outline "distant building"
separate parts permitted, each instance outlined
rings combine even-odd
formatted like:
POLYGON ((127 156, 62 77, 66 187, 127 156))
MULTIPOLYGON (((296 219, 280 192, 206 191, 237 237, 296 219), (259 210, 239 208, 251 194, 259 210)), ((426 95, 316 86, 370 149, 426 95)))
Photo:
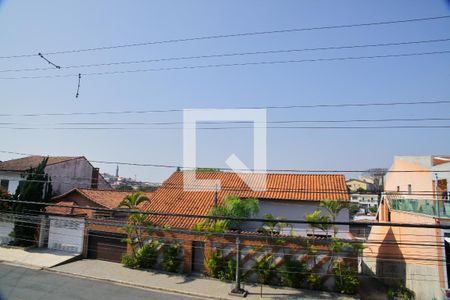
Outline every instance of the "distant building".
POLYGON ((367 192, 375 191, 375 186, 373 183, 366 179, 350 179, 346 181, 346 184, 348 188, 350 191, 350 192, 369 191, 367 192))
POLYGON ((366 211, 371 207, 377 206, 378 204, 379 196, 378 194, 374 194, 352 193, 350 198, 350 202, 358 204, 358 206, 366 211))
POLYGON ((105 179, 111 186, 114 190, 128 191, 132 190, 139 191, 144 191, 148 192, 153 191, 159 186, 151 182, 140 181, 132 178, 122 177, 117 175, 119 170, 117 165, 115 176, 107 173, 103 173, 102 175, 105 179))
MULTIPOLYGON (((87 188, 111 189, 111 187, 99 172, 99 169, 94 167, 84 156, 66 157, 68 156, 49 156, 45 172, 50 176, 54 195, 60 195, 69 191, 76 187, 87 188)), ((45 156, 29 156, 27 157, 0 162, 0 186, 5 190, 12 194, 16 191, 19 182, 25 180, 30 170, 37 167, 43 160, 45 156)))

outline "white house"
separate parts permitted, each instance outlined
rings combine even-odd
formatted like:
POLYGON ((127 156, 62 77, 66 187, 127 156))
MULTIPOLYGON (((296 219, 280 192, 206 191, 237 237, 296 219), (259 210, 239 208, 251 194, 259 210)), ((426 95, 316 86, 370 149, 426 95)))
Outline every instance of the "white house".
MULTIPOLYGON (((112 189, 99 172, 99 169, 94 167, 84 156, 69 157, 63 156, 49 156, 45 171, 51 178, 53 191, 54 195, 60 195, 69 191, 76 187, 87 188, 112 189)), ((0 162, 0 185, 5 191, 14 194, 20 181, 26 179, 29 170, 37 167, 45 157, 43 156, 29 156, 27 157, 0 162)))

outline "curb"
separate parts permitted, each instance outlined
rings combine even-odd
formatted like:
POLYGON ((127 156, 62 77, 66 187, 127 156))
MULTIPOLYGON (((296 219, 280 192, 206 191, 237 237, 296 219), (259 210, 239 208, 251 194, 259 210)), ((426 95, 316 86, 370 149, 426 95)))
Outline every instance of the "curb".
POLYGON ((174 289, 158 287, 149 286, 141 284, 132 283, 125 281, 106 278, 102 278, 74 273, 67 272, 44 267, 42 270, 58 274, 66 275, 80 278, 89 279, 117 284, 125 286, 134 287, 148 290, 168 292, 174 294, 179 294, 196 297, 208 299, 227 300, 235 300, 236 298, 219 297, 197 293, 188 292, 174 289))
POLYGON ((29 264, 25 264, 20 262, 14 261, 6 261, 0 260, 0 263, 3 264, 18 267, 26 268, 36 270, 43 270, 45 267, 29 264))

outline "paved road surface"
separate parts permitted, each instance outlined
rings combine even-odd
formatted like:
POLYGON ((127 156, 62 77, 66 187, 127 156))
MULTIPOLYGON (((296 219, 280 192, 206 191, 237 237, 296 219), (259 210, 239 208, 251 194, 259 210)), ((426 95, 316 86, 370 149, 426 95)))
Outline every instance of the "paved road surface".
POLYGON ((131 299, 153 299, 170 300, 181 299, 192 300, 197 298, 160 292, 128 287, 100 281, 84 279, 56 274, 50 272, 13 266, 0 263, 0 300, 29 300, 39 300, 37 299, 54 300, 64 299, 73 300, 92 299, 99 300, 103 299, 107 300, 122 299, 126 300, 131 299))

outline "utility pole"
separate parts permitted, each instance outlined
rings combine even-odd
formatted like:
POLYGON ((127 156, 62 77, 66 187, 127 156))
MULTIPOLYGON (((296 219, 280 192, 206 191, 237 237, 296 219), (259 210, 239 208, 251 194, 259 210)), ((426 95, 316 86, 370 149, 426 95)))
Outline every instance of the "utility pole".
POLYGON ((236 283, 235 288, 228 294, 236 296, 245 297, 246 297, 248 293, 245 289, 241 288, 240 259, 241 254, 240 253, 240 238, 239 240, 240 232, 240 228, 238 231, 238 235, 236 238, 236 283))

